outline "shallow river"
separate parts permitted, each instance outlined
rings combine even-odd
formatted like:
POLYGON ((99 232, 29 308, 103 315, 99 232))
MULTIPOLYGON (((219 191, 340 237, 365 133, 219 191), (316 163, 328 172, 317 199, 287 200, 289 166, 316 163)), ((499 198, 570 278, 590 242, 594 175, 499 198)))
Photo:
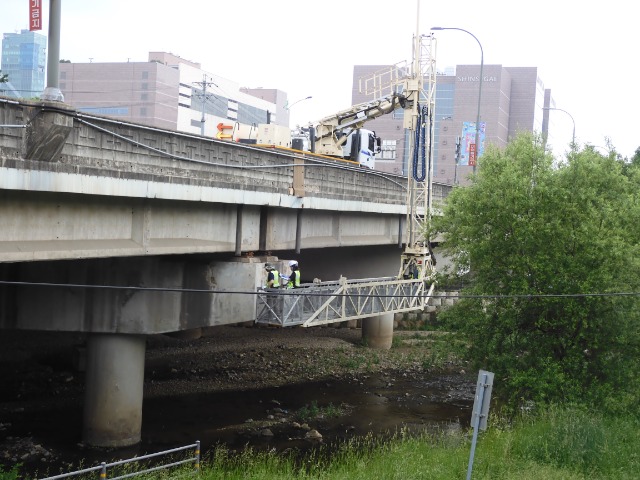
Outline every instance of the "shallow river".
POLYGON ((226 392, 186 395, 145 400, 143 407, 142 442, 134 447, 110 450, 89 449, 81 445, 82 411, 77 408, 64 411, 40 411, 23 416, 18 412, 12 416, 11 434, 16 438, 27 438, 37 431, 33 441, 47 448, 55 459, 46 462, 26 464, 29 474, 38 469, 40 478, 47 467, 50 475, 58 474, 63 464, 63 473, 77 469, 80 461, 84 459, 84 467, 192 444, 199 439, 204 456, 218 444, 223 444, 232 449, 240 449, 246 446, 284 451, 290 449, 304 450, 317 447, 319 442, 305 439, 306 430, 294 426, 294 414, 304 407, 316 406, 321 409, 342 406, 347 413, 338 417, 304 419, 310 429, 316 429, 322 436, 321 442, 326 448, 346 438, 369 435, 386 437, 402 430, 412 433, 465 428, 469 425, 476 381, 462 378, 458 375, 414 379, 381 375, 373 375, 359 383, 337 381, 309 383, 245 392, 226 392))

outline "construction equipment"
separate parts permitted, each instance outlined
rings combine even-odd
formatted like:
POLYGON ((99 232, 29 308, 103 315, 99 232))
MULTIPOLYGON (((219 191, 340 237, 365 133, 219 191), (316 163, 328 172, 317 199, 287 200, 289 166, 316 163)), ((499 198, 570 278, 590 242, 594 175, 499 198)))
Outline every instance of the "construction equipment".
POLYGON ((431 35, 420 35, 417 27, 413 45, 413 60, 411 65, 398 64, 376 74, 364 81, 364 93, 380 99, 368 103, 369 107, 357 106, 321 120, 312 138, 327 139, 323 146, 325 152, 337 152, 337 148, 345 143, 339 133, 349 128, 358 129, 363 123, 400 107, 404 109, 404 126, 409 132, 409 155, 411 171, 407 179, 406 245, 401 257, 399 273, 396 277, 359 280, 349 280, 342 278, 337 282, 318 282, 303 285, 298 289, 273 295, 258 294, 256 322, 285 326, 294 325, 311 326, 369 317, 385 313, 395 313, 424 309, 435 288, 433 280, 435 261, 426 229, 432 210, 433 147, 436 74, 435 57, 435 38, 431 35))
POLYGON ((257 135, 255 140, 239 138, 240 143, 250 143, 260 147, 264 147, 309 152, 320 156, 347 161, 371 169, 375 169, 375 155, 381 151, 381 140, 374 131, 362 128, 365 123, 400 108, 408 108, 407 98, 402 93, 393 93, 384 97, 352 106, 315 122, 311 122, 307 127, 297 128, 293 133, 284 127, 268 124, 257 124, 257 135))
POLYGON ((362 128, 365 123, 400 108, 407 108, 407 99, 403 94, 394 93, 385 97, 355 105, 347 109, 335 113, 309 125, 310 151, 316 153, 356 161, 360 165, 371 169, 375 168, 375 154, 381 152, 381 139, 373 131, 362 128))

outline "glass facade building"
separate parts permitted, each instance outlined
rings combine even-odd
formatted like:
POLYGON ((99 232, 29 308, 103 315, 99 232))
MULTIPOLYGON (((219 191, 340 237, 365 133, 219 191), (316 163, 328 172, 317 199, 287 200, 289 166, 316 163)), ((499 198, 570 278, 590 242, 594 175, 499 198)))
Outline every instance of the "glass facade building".
POLYGON ((0 68, 3 74, 7 74, 10 85, 5 94, 12 94, 24 98, 33 98, 41 95, 45 87, 46 53, 47 37, 41 34, 27 30, 23 30, 19 33, 3 33, 2 50, 0 61, 0 68))

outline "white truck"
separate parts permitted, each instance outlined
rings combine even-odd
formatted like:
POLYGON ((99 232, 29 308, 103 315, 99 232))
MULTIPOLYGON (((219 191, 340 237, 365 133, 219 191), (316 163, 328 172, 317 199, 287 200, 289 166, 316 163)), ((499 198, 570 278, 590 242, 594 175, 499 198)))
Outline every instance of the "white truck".
POLYGON ((398 108, 406 108, 408 102, 405 96, 398 94, 393 94, 382 98, 358 104, 310 124, 307 130, 309 135, 310 151, 318 154, 341 158, 353 161, 364 167, 375 169, 375 155, 381 151, 381 140, 374 131, 363 128, 364 123, 392 112, 398 108))

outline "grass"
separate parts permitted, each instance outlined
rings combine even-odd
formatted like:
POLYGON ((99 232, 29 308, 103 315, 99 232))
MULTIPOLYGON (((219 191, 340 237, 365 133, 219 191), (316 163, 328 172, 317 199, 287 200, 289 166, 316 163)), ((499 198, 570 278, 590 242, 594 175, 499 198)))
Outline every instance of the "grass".
MULTIPOLYGON (((478 440, 472 475, 473 480, 598 480, 613 479, 618 480, 637 479, 640 471, 640 420, 632 416, 608 417, 575 406, 556 406, 534 415, 526 415, 512 423, 505 419, 492 417, 487 431, 482 433, 478 440)), ((402 431, 392 439, 381 442, 370 436, 345 442, 338 450, 322 447, 302 456, 292 452, 287 454, 247 449, 237 453, 220 446, 203 457, 201 473, 196 475, 192 466, 135 476, 141 479, 186 478, 238 480, 256 479, 265 480, 381 480, 448 480, 465 478, 469 460, 471 432, 443 432, 439 434, 410 437, 402 431)), ((0 473, 0 479, 6 480, 18 478, 10 472, 0 473)))
MULTIPOLYGON (((636 479, 640 470, 640 432, 638 418, 608 418, 573 407, 552 407, 541 416, 520 418, 513 426, 504 420, 492 419, 495 424, 482 434, 478 442, 472 476, 474 480, 483 479, 569 480, 574 479, 636 479)), ((349 480, 388 479, 409 480, 416 479, 445 480, 466 478, 470 450, 470 432, 454 434, 444 432, 440 435, 408 438, 401 434, 389 441, 379 443, 370 437, 349 442, 329 457, 319 451, 300 461, 292 457, 284 457, 266 453, 246 453, 240 458, 227 458, 227 462, 214 462, 212 471, 207 465, 201 478, 225 478, 349 480)))
POLYGON ((332 403, 326 406, 319 406, 317 401, 313 400, 310 405, 305 405, 296 412, 296 418, 301 421, 305 422, 316 419, 329 418, 333 418, 341 416, 346 413, 346 408, 341 405, 335 405, 332 403))

